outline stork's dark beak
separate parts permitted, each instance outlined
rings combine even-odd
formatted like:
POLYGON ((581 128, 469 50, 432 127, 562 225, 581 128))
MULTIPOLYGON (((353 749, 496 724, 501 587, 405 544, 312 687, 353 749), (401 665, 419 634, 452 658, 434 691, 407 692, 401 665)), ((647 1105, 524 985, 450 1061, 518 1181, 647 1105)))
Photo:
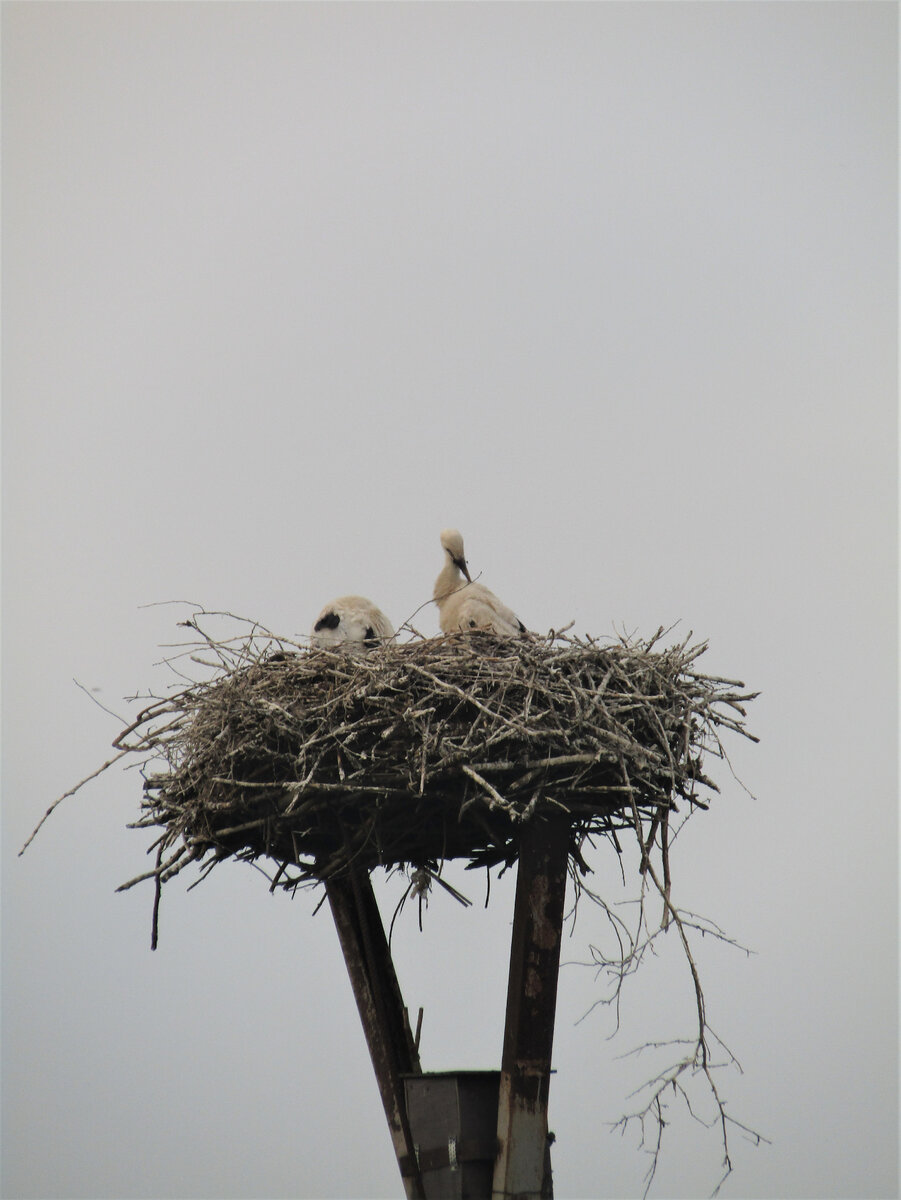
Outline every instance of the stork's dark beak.
POLYGON ((461 570, 468 582, 472 582, 467 564, 464 558, 454 560, 459 569, 461 570))

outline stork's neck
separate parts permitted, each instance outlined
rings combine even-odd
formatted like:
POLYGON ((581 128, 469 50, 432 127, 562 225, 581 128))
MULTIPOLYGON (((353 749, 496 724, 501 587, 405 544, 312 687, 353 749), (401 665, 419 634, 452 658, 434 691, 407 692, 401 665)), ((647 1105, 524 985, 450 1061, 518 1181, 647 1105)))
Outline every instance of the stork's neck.
POLYGON ((459 588, 464 581, 460 569, 450 555, 446 553, 446 562, 435 582, 433 597, 436 602, 440 602, 459 588))

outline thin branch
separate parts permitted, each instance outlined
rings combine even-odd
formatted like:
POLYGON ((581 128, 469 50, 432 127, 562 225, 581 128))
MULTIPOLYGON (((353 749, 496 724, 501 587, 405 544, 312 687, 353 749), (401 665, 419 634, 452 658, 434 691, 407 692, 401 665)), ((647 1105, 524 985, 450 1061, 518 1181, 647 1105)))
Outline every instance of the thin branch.
POLYGON ((46 821, 64 800, 74 795, 86 784, 96 778, 131 751, 128 749, 124 749, 106 762, 67 791, 51 804, 18 853, 18 856, 22 856, 46 821))

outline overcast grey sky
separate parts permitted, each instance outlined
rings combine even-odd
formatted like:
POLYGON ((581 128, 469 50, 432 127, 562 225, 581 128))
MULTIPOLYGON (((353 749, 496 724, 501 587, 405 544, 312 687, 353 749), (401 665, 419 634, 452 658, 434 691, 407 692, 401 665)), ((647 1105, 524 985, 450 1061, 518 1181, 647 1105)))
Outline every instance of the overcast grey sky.
MULTIPOLYGON (((304 633, 325 600, 344 591, 367 593, 399 624, 431 596, 443 525, 461 527, 472 567, 537 631, 575 620, 577 632, 691 630, 712 644, 702 665, 763 690, 749 717, 761 745, 732 744, 732 764, 755 800, 718 763, 722 797, 686 829, 672 854, 676 902, 716 920, 757 955, 699 946, 711 1022, 745 1067, 721 1082, 732 1113, 773 1139, 758 1150, 737 1140, 725 1197, 853 1197, 897 1195, 897 7, 893 4, 4 4, 3 9, 3 1194, 8 1197, 394 1197, 400 1183, 334 928, 313 894, 272 896, 257 871, 228 863, 190 894, 183 876, 164 895, 160 950, 149 953, 151 891, 113 892, 144 867, 148 835, 124 829, 141 800, 137 772, 111 772, 61 807, 23 859, 15 853, 48 803, 104 760, 118 727, 72 680, 127 717, 124 697, 170 681, 159 661, 184 609, 142 605, 181 598, 250 616, 287 635, 304 633)), ((558 1198, 640 1196, 646 1162, 633 1137, 608 1134, 643 1066, 617 1057, 641 1042, 690 1032, 690 979, 669 950, 634 979, 616 1039, 604 1012, 576 1024, 599 990, 588 969, 563 967, 550 1110, 558 1198)), ((409 1007, 425 1006, 422 1058, 427 1069, 499 1065, 512 887, 506 876, 482 910, 483 879, 450 872, 475 905, 434 897, 421 935, 409 906, 395 934, 398 970, 409 1007)), ((672 1127, 652 1195, 705 1196, 720 1178, 717 1137, 682 1119, 672 1127)), ((626 899, 614 855, 599 847, 593 884, 611 903, 626 899)), ((600 923, 583 909, 563 959, 583 959, 600 923)), ((415 618, 424 635, 438 631, 431 606, 415 618)), ((378 883, 387 909, 400 893, 378 883)))

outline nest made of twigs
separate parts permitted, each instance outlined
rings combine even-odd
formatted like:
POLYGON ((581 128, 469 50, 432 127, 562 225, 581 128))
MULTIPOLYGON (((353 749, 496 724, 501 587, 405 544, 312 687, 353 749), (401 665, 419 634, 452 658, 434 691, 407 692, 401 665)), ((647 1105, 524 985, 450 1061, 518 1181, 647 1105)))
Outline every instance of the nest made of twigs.
POLYGON ((274 881, 285 887, 378 866, 433 869, 445 859, 460 858, 475 866, 514 862, 523 821, 557 817, 571 822, 570 862, 584 872, 586 840, 635 827, 648 850, 678 805, 706 807, 705 794, 716 786, 703 772, 704 754, 722 755, 720 733, 726 729, 745 734, 744 684, 699 673, 695 664, 705 645, 657 648, 658 639, 604 643, 550 634, 545 638, 499 638, 486 634, 457 635, 387 645, 371 654, 309 650, 254 635, 241 645, 214 643, 217 670, 213 677, 151 704, 117 740, 117 749, 146 754, 143 813, 137 827, 159 827, 156 868, 140 878, 155 877, 158 886, 193 861, 268 858, 278 865, 274 881))

